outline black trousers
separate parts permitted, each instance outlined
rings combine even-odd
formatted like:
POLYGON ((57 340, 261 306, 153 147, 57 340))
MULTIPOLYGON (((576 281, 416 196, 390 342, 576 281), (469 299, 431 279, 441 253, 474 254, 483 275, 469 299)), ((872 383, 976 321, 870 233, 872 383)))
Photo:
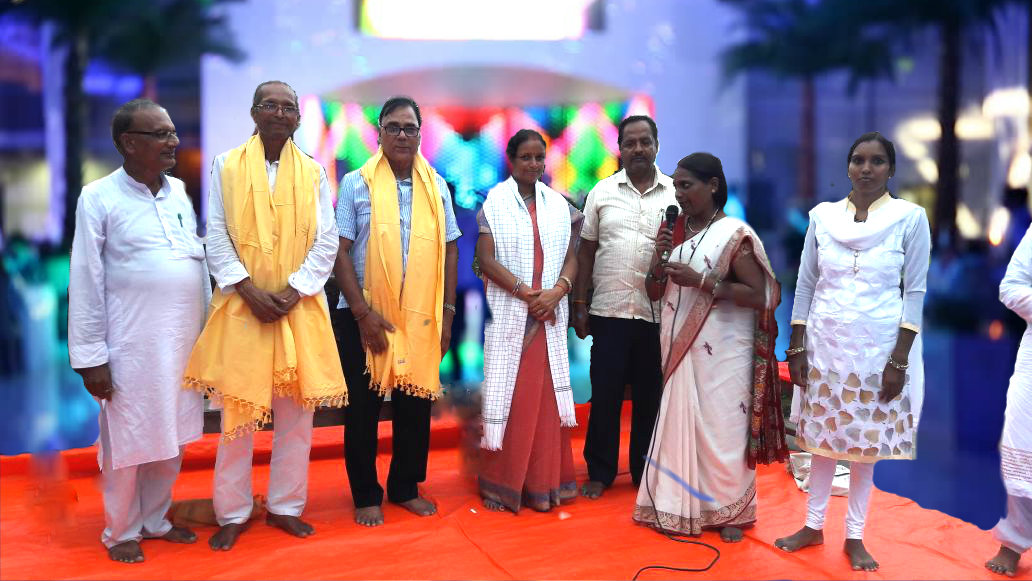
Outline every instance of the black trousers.
POLYGON ((640 481, 662 394, 661 351, 659 337, 659 325, 644 320, 603 317, 591 315, 590 324, 593 339, 590 358, 591 404, 584 453, 590 480, 597 481, 609 486, 617 475, 619 454, 621 409, 626 385, 631 384, 632 406, 631 433, 629 447, 629 464, 632 480, 636 486, 640 481))
MULTIPOLYGON (((349 404, 345 409, 345 463, 354 504, 358 508, 381 505, 383 500, 383 488, 379 485, 376 464, 379 416, 384 397, 369 389, 370 377, 365 371, 366 360, 358 326, 350 309, 332 309, 331 314, 338 350, 349 391, 349 404)), ((394 390, 391 396, 393 438, 392 458, 387 481, 387 496, 390 501, 398 503, 414 499, 418 496, 418 484, 426 479, 432 401, 416 397, 394 390)))

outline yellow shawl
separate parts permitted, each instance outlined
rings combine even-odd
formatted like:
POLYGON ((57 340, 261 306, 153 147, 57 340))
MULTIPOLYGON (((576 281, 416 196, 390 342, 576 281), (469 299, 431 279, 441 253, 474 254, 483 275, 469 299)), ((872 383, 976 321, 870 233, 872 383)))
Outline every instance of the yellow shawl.
POLYGON ((417 155, 412 168, 413 181, 411 229, 407 263, 407 271, 403 270, 398 188, 394 174, 381 148, 360 170, 370 192, 370 232, 365 265, 364 294, 371 307, 395 327, 395 332, 387 334, 387 349, 378 354, 367 351, 367 368, 371 375, 371 388, 383 394, 395 389, 421 397, 436 399, 440 394, 439 366, 441 359, 440 346, 444 287, 445 227, 444 211, 435 171, 421 155, 417 155))
MULTIPOLYGON (((211 301, 210 316, 190 355, 183 382, 186 388, 202 391, 223 406, 223 435, 227 440, 259 428, 270 420, 272 395, 290 397, 307 410, 322 405, 337 407, 347 404, 347 391, 329 319, 325 293, 303 297, 287 315, 272 323, 260 323, 237 292, 224 293, 217 288, 211 301)), ((254 135, 244 145, 229 152, 220 177, 227 230, 238 255, 254 283, 260 289, 277 293, 287 287, 287 277, 301 266, 315 239, 320 166, 298 149, 290 139, 281 151, 274 194, 269 191, 263 142, 254 135)))

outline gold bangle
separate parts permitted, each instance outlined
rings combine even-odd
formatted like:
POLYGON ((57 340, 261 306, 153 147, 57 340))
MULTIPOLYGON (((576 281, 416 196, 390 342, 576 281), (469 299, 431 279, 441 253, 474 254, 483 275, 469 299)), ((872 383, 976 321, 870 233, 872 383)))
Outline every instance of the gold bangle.
POLYGON ((573 283, 567 276, 560 275, 557 282, 562 281, 566 283, 567 287, 567 293, 572 292, 573 288, 573 283))
POLYGON ((575 304, 588 304, 588 301, 584 299, 572 299, 571 302, 575 304))
POLYGON ((793 348, 789 348, 785 350, 786 357, 791 357, 797 355, 806 351, 806 347, 797 347, 793 348))

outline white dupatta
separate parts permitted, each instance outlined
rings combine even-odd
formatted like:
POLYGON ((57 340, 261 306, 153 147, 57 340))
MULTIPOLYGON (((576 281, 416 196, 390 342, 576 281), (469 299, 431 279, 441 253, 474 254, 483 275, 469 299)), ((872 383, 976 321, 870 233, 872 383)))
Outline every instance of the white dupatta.
MULTIPOLYGON (((527 304, 512 295, 511 289, 500 287, 487 278, 486 295, 492 318, 485 327, 483 403, 484 433, 481 446, 489 450, 501 450, 521 358, 528 317, 527 304)), ((496 260, 526 284, 531 284, 534 272, 534 235, 531 217, 512 177, 489 191, 483 206, 484 215, 490 226, 494 242, 496 260)), ((538 181, 536 185, 535 201, 538 230, 543 251, 542 289, 552 288, 558 280, 568 248, 571 234, 570 213, 568 204, 562 195, 538 181)), ((576 425, 567 348, 568 303, 565 297, 556 305, 556 322, 544 323, 548 357, 561 425, 571 427, 576 425)))

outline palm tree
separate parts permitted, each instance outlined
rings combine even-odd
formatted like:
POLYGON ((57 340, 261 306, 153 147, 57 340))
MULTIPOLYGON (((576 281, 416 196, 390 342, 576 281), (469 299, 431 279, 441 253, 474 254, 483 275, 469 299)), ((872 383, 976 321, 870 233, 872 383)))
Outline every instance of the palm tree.
POLYGON ((799 178, 798 194, 803 205, 811 205, 815 196, 815 138, 816 100, 814 84, 817 77, 835 71, 846 71, 849 75, 849 92, 854 92, 860 81, 879 77, 892 78, 892 68, 889 47, 881 32, 873 28, 864 29, 851 25, 850 20, 855 8, 849 0, 839 7, 838 2, 816 2, 805 0, 721 0, 742 12, 749 36, 744 42, 729 47, 723 54, 724 75, 730 78, 747 71, 764 70, 778 77, 799 79, 801 83, 799 178))
POLYGON ((82 183, 86 101, 82 89, 84 73, 91 56, 124 65, 141 74, 152 75, 171 62, 183 62, 188 58, 197 58, 202 54, 213 53, 238 58, 242 56, 225 29, 222 19, 210 16, 213 5, 227 0, 24 0, 0 3, 0 13, 16 14, 36 24, 49 23, 56 27, 53 50, 68 50, 64 68, 63 112, 64 116, 64 214, 62 234, 62 247, 70 248, 74 230, 75 210, 82 183), (133 26, 151 26, 150 35, 162 38, 148 43, 136 35, 137 45, 124 42, 133 26), (170 31, 154 32, 155 22, 157 30, 166 24, 179 35, 177 43, 170 40, 170 31), (134 54, 146 52, 146 56, 134 54))
POLYGON ((939 81, 937 91, 937 113, 941 134, 937 157, 938 176, 932 227, 934 241, 941 246, 954 246, 957 237, 956 209, 959 198, 959 170, 960 148, 955 128, 960 106, 962 51, 965 35, 974 32, 995 33, 994 20, 1004 5, 1022 5, 1032 7, 1031 0, 908 0, 904 2, 893 0, 865 0, 859 3, 848 0, 829 0, 828 4, 855 5, 855 21, 860 26, 890 27, 894 30, 892 48, 902 52, 915 51, 914 34, 930 28, 938 30, 938 43, 939 81))
POLYGON ((82 82, 89 56, 91 42, 96 38, 96 32, 112 21, 112 15, 131 0, 100 0, 90 1, 68 0, 23 0, 0 4, 0 12, 19 13, 34 24, 50 23, 56 27, 53 50, 68 50, 64 63, 63 111, 64 133, 64 182, 66 198, 62 244, 69 249, 74 228, 74 213, 78 195, 82 187, 82 176, 85 118, 85 101, 83 97, 82 82))
POLYGON ((97 44, 96 54, 111 64, 141 76, 144 80, 144 97, 157 101, 156 72, 182 64, 196 63, 204 55, 217 55, 237 63, 244 58, 244 53, 237 47, 230 33, 225 16, 214 13, 212 9, 215 5, 239 0, 165 0, 161 2, 134 2, 127 8, 134 13, 133 18, 122 18, 106 31, 97 44))

